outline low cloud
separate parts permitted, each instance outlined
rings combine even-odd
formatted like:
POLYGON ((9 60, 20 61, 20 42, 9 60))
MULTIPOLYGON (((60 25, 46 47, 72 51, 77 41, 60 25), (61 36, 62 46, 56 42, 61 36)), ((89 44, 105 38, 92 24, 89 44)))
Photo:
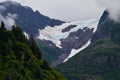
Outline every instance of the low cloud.
POLYGON ((5 18, 4 16, 0 14, 0 22, 3 21, 4 22, 7 29, 11 29, 11 26, 15 25, 15 19, 17 19, 17 15, 15 14, 11 14, 9 13, 5 18))
POLYGON ((96 2, 96 0, 12 0, 10 1, 15 1, 21 3, 22 5, 29 6, 35 11, 36 10, 40 11, 40 13, 49 17, 62 20, 67 21, 78 21, 92 19, 96 19, 100 17, 103 11, 103 9, 99 6, 98 5, 96 2))
POLYGON ((0 12, 2 12, 6 10, 6 7, 1 5, 0 6, 0 12))
POLYGON ((8 13, 7 16, 3 16, 2 13, 2 12, 6 10, 6 7, 4 6, 0 6, 0 22, 3 21, 4 22, 7 29, 11 29, 11 26, 15 25, 15 20, 16 20, 18 16, 19 15, 15 14, 8 13))
POLYGON ((104 7, 106 8, 106 9, 110 14, 110 18, 113 19, 113 20, 118 22, 119 21, 120 23, 120 0, 98 0, 99 4, 104 7))

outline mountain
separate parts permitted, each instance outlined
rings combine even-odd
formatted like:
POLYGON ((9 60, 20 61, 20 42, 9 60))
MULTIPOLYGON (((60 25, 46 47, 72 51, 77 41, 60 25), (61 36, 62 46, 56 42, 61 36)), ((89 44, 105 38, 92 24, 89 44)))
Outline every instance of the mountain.
POLYGON ((15 20, 15 24, 19 25, 24 31, 30 35, 32 35, 37 36, 38 34, 39 29, 43 29, 47 26, 55 27, 53 26, 58 25, 62 25, 60 24, 64 23, 64 21, 56 20, 57 19, 52 19, 48 17, 43 15, 37 11, 34 12, 31 8, 26 6, 22 6, 22 5, 16 2, 8 1, 4 1, 6 2, 1 2, 0 5, 1 9, 0 7, 0 14, 6 18, 13 16, 12 17, 12 18, 16 16, 17 17, 13 20, 15 20))
POLYGON ((1 2, 0 5, 0 20, 4 20, 9 25, 13 25, 9 23, 13 22, 12 23, 20 26, 26 35, 29 39, 29 35, 33 35, 41 51, 42 53, 43 51, 43 56, 46 60, 50 61, 49 62, 52 66, 56 66, 58 64, 62 63, 66 61, 80 51, 81 51, 85 48, 91 43, 91 39, 97 28, 97 26, 99 19, 95 19, 84 21, 66 22, 60 20, 52 19, 48 17, 43 15, 38 11, 36 11, 34 12, 30 7, 24 6, 16 2, 8 1, 4 2, 1 2))
POLYGON ((70 58, 77 54, 78 52, 83 50, 84 49, 91 43, 91 39, 94 33, 96 32, 98 23, 99 21, 99 19, 91 19, 93 20, 82 21, 68 22, 64 23, 61 25, 53 27, 48 26, 41 30, 39 30, 39 33, 40 37, 39 35, 37 39, 38 44, 43 44, 39 46, 42 52, 46 53, 42 55, 45 57, 44 58, 48 60, 50 61, 48 62, 50 62, 52 66, 56 66, 58 64, 65 62, 70 58))
POLYGON ((70 59, 66 63, 60 64, 62 65, 57 66, 57 69, 61 71, 69 80, 120 80, 120 23, 118 22, 114 22, 114 21, 110 19, 108 11, 105 11, 102 16, 99 22, 97 31, 95 33, 92 38, 91 43, 88 47, 81 52, 80 52, 75 56, 70 59))
POLYGON ((10 30, 6 30, 5 26, 4 28, 4 23, 2 22, 0 29, 0 80, 66 80, 61 74, 49 66, 49 65, 46 60, 43 60, 41 56, 41 51, 40 53, 39 49, 36 44, 33 38, 31 37, 29 40, 25 38, 21 29, 22 28, 16 27, 18 26, 13 26, 11 32, 10 30))

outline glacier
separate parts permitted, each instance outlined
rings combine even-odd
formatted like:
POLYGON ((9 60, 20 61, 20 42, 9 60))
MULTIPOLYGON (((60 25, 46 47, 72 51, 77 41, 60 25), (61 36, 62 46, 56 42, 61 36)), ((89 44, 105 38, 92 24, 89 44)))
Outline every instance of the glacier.
POLYGON ((78 31, 79 29, 83 29, 83 28, 87 27, 91 29, 93 28, 93 33, 96 32, 98 23, 99 21, 99 19, 90 19, 92 20, 80 21, 68 22, 64 23, 61 25, 53 27, 49 26, 48 26, 41 30, 39 28, 39 36, 37 38, 41 40, 46 40, 53 41, 51 42, 57 46, 55 47, 62 48, 61 45, 61 41, 59 40, 64 39, 68 37, 70 33, 78 31), (71 25, 77 25, 77 26, 73 28, 69 31, 65 32, 63 32, 61 31, 69 26, 71 25))

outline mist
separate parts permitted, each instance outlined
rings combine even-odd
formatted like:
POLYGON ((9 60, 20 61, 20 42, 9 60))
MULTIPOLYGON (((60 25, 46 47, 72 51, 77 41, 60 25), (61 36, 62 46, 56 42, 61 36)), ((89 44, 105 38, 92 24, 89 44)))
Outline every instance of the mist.
POLYGON ((115 21, 120 22, 120 0, 98 0, 99 4, 104 7, 105 7, 108 12, 110 13, 110 18, 115 21))
POLYGON ((4 21, 2 22, 4 22, 7 29, 11 29, 11 25, 12 26, 16 24, 15 21, 17 18, 18 17, 17 14, 14 14, 8 13, 6 17, 3 16, 2 13, 5 9, 6 11, 6 7, 4 6, 0 6, 0 13, 1 11, 0 16, 0 22, 4 21))
POLYGON ((15 17, 13 17, 17 14, 8 14, 5 18, 4 16, 0 14, 0 22, 4 21, 2 22, 4 22, 7 29, 11 29, 11 26, 15 25, 15 17))

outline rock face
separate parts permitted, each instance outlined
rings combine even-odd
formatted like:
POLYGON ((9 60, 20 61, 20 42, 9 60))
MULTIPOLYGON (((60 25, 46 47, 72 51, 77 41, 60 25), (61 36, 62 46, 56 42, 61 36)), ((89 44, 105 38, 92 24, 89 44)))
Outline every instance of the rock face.
POLYGON ((71 30, 73 28, 77 26, 78 25, 71 25, 66 28, 62 30, 62 32, 66 32, 71 30))
POLYGON ((43 54, 44 58, 49 59, 50 62, 52 66, 55 66, 61 63, 63 63, 64 60, 71 54, 76 54, 71 52, 74 52, 72 51, 73 49, 77 51, 79 49, 83 46, 90 40, 91 40, 93 35, 97 28, 96 27, 98 22, 99 21, 95 19, 95 20, 86 21, 82 22, 81 21, 79 22, 75 22, 65 23, 59 26, 56 26, 52 28, 50 27, 46 27, 45 29, 41 30, 40 31, 40 35, 38 39, 38 43, 42 42, 44 46, 43 48, 43 46, 39 46, 44 53, 46 53, 44 56, 43 54), (47 50, 45 49, 51 49, 51 51, 47 50), (50 57, 55 56, 52 58, 50 57), (53 53, 50 52, 55 52, 53 53))
POLYGON ((83 51, 78 54, 65 63, 62 64, 57 67, 57 69, 61 71, 69 80, 82 80, 80 79, 87 80, 119 80, 120 78, 120 45, 120 23, 117 23, 110 19, 109 17, 109 13, 106 11, 105 11, 99 22, 98 28, 95 34, 93 35, 90 46, 83 51))
POLYGON ((90 40, 92 38, 93 34, 93 30, 92 30, 88 28, 84 29, 87 31, 85 31, 81 29, 80 29, 76 32, 70 33, 68 37, 64 39, 59 40, 61 41, 61 48, 57 47, 56 46, 56 45, 51 42, 53 41, 45 40, 40 41, 42 40, 38 40, 38 43, 43 42, 41 43, 47 47, 45 47, 39 46, 41 50, 42 51, 46 53, 48 52, 48 54, 46 55, 43 54, 46 59, 50 59, 49 60, 52 66, 54 66, 58 64, 63 63, 64 60, 68 57, 71 52, 72 49, 79 49, 80 48, 88 42, 88 40, 90 40), (43 48, 51 49, 52 53, 45 49, 43 48), (47 58, 47 55, 51 55, 49 56, 47 58), (55 56, 52 58, 50 57, 55 56))
MULTIPOLYGON (((109 18, 109 13, 106 11, 105 11, 102 16, 99 22, 97 32, 96 30, 95 36, 94 34, 92 41, 93 39, 93 42, 97 40, 103 38, 111 36, 109 34, 111 30, 107 31, 106 32, 106 33, 102 31, 106 30, 108 24, 109 25, 114 22, 109 18)), ((109 28, 108 27, 108 29, 109 29, 109 28)))
POLYGON ((21 4, 15 2, 9 1, 5 1, 7 2, 0 3, 0 6, 2 6, 6 9, 2 10, 0 10, 0 14, 5 17, 6 17, 10 14, 13 15, 17 15, 17 18, 15 20, 16 24, 23 27, 20 27, 27 33, 30 35, 32 35, 36 36, 40 33, 39 32, 38 33, 39 29, 43 29, 47 26, 55 27, 53 26, 58 25, 62 25, 60 24, 65 23, 63 21, 52 19, 48 17, 43 15, 37 11, 34 12, 31 8, 26 6, 22 6, 21 4))
POLYGON ((91 38, 93 34, 92 30, 90 29, 88 29, 85 33, 84 31, 80 29, 81 30, 79 30, 76 32, 71 33, 66 39, 61 39, 61 43, 62 49, 61 49, 63 54, 59 56, 62 56, 58 58, 57 62, 56 62, 51 65, 54 65, 62 63, 71 52, 72 49, 78 49, 82 47, 84 44, 85 46, 85 42, 86 44, 90 38, 91 40, 91 38))

